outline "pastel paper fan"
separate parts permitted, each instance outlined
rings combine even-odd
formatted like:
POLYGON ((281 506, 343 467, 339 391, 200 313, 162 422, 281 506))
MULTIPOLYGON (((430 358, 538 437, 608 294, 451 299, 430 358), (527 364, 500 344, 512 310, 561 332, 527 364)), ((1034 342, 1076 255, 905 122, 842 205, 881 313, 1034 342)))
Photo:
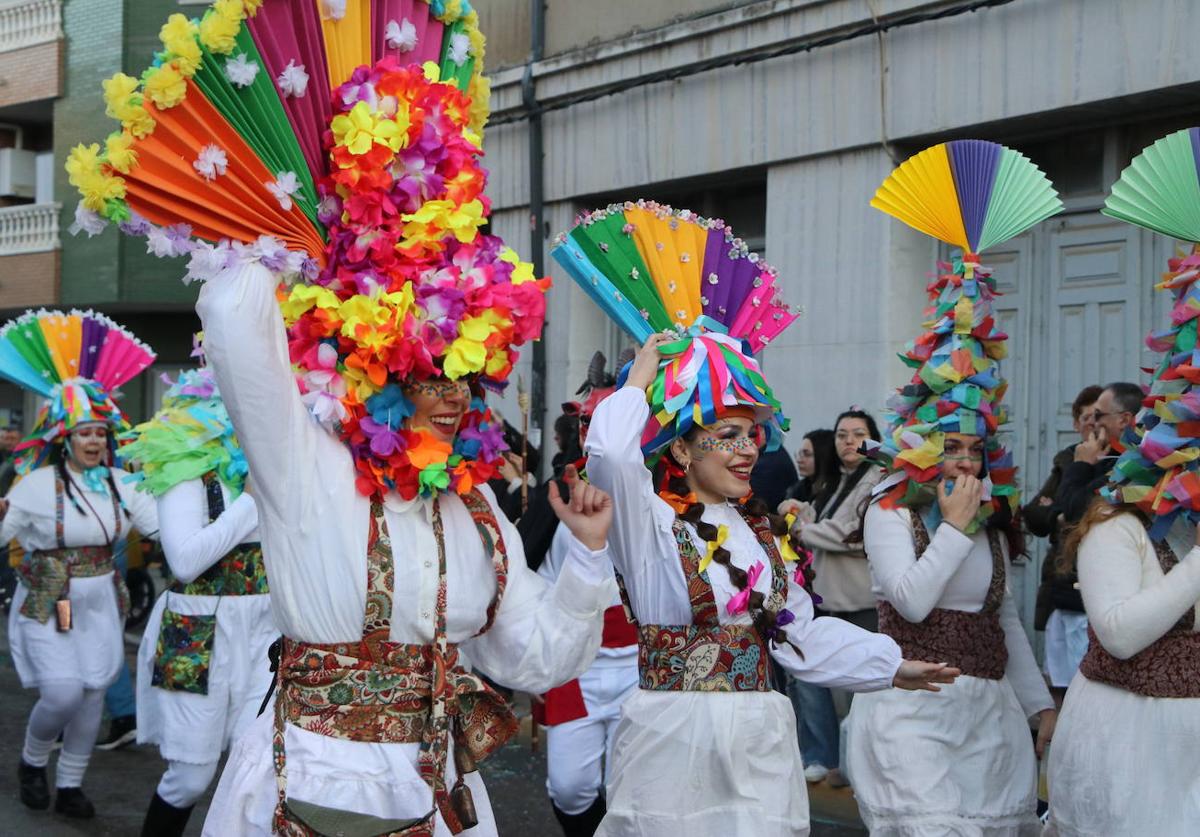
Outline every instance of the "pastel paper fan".
POLYGON ((1123 172, 1113 187, 1102 211, 1106 215, 1182 240, 1200 243, 1200 163, 1200 128, 1192 127, 1163 137, 1142 151, 1123 172))

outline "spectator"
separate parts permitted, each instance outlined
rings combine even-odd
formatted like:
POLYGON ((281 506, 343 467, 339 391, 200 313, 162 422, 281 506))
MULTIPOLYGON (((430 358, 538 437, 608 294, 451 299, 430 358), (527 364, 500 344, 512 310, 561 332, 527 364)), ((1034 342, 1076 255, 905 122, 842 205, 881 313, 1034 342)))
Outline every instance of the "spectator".
POLYGON ((1076 397, 1072 405, 1073 424, 1082 441, 1068 446, 1056 454, 1050 474, 1039 491, 1022 510, 1030 534, 1049 538, 1049 550, 1043 563, 1035 610, 1034 629, 1046 632, 1044 670, 1050 681, 1052 695, 1059 706, 1087 648, 1087 619, 1080 594, 1076 588, 1077 576, 1074 571, 1063 572, 1059 566, 1061 545, 1066 535, 1065 527, 1061 521, 1062 509, 1055 500, 1064 473, 1074 461, 1074 453, 1077 446, 1091 437, 1095 429, 1095 405, 1103 389, 1094 385, 1084 388, 1076 397))
POLYGON ((795 460, 800 478, 788 491, 787 498, 779 508, 781 515, 791 511, 811 515, 809 522, 815 519, 815 513, 811 509, 825 504, 840 480, 840 462, 837 456, 833 431, 829 429, 810 430, 803 438, 795 460), (795 501, 795 505, 788 503, 788 500, 795 501))
POLYGON ((6 496, 15 479, 16 474, 15 465, 15 448, 22 438, 18 427, 10 425, 0 431, 0 497, 6 496))
POLYGON ((1089 437, 1075 447, 1072 462, 1064 469, 1055 499, 1066 522, 1073 525, 1079 522, 1097 491, 1107 483, 1109 473, 1121 449, 1121 438, 1127 428, 1134 424, 1144 397, 1144 390, 1135 383, 1117 382, 1106 386, 1097 400, 1094 411, 1095 428, 1089 437))

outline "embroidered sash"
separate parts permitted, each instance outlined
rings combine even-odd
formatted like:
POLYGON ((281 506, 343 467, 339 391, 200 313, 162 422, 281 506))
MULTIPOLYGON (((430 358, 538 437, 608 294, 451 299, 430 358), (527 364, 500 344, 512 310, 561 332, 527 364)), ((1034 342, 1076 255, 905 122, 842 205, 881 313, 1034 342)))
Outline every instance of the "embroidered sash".
MULTIPOLYGON (((504 699, 476 675, 461 668, 457 646, 446 637, 446 557, 439 499, 434 499, 432 509, 433 528, 438 550, 438 580, 434 641, 429 645, 396 643, 389 640, 393 598, 393 554, 380 501, 373 501, 367 566, 367 601, 362 638, 357 642, 330 644, 304 643, 285 638, 279 668, 273 745, 278 791, 274 831, 289 837, 315 837, 316 832, 292 815, 286 796, 285 723, 335 738, 364 742, 421 744, 417 767, 432 791, 435 808, 423 817, 386 833, 406 837, 433 837, 435 812, 440 814, 453 834, 465 828, 455 811, 445 779, 451 736, 467 764, 486 758, 516 733, 519 724, 504 699)), ((461 497, 473 519, 484 546, 491 555, 498 586, 479 636, 491 628, 506 586, 508 558, 498 524, 484 496, 474 491, 461 497)), ((460 782, 464 765, 456 764, 460 782)))
MULTIPOLYGON (((1005 590, 1005 561, 999 534, 992 528, 987 533, 992 559, 992 576, 982 609, 978 613, 942 608, 934 608, 923 621, 916 623, 905 620, 892 604, 881 600, 877 603, 880 632, 892 637, 900 646, 905 659, 939 663, 944 662, 960 669, 964 675, 999 681, 1004 675, 1008 658, 1004 632, 999 619, 999 613, 1005 590)), ((918 561, 930 545, 930 535, 918 511, 913 508, 909 513, 913 523, 914 548, 918 561)))
MULTIPOLYGON (((1118 659, 1105 649, 1090 626, 1088 630, 1089 642, 1088 649, 1080 665, 1080 672, 1090 680, 1101 682, 1142 696, 1164 698, 1200 698, 1200 634, 1194 630, 1195 608, 1188 610, 1169 631, 1142 651, 1125 660, 1118 659)), ((1165 574, 1180 562, 1178 557, 1165 541, 1154 543, 1157 558, 1165 574)))

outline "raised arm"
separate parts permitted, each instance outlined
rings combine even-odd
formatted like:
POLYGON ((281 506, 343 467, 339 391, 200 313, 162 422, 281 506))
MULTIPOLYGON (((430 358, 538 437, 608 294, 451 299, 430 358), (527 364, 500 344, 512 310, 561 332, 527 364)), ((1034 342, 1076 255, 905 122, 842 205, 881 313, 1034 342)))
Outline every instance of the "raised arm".
POLYGON ((271 475, 260 483, 257 499, 265 512, 279 518, 285 509, 301 508, 295 494, 303 490, 307 481, 298 478, 297 468, 315 457, 315 437, 319 431, 302 402, 293 377, 282 318, 275 297, 276 278, 266 268, 254 263, 236 266, 208 281, 200 293, 197 310, 204 328, 206 354, 253 474, 271 475))
POLYGON ((257 511, 252 497, 245 492, 231 503, 215 521, 207 523, 205 486, 201 480, 191 480, 175 486, 158 499, 159 518, 162 522, 161 541, 166 559, 173 575, 185 584, 194 580, 252 534, 257 524, 257 511))
POLYGON ((1200 547, 1193 547, 1168 574, 1147 586, 1142 586, 1142 550, 1148 538, 1138 519, 1131 514, 1121 514, 1095 527, 1085 536, 1079 548, 1078 565, 1080 587, 1090 624, 1104 648, 1118 659, 1128 659, 1144 649, 1168 632, 1180 618, 1195 608, 1200 598, 1200 547))

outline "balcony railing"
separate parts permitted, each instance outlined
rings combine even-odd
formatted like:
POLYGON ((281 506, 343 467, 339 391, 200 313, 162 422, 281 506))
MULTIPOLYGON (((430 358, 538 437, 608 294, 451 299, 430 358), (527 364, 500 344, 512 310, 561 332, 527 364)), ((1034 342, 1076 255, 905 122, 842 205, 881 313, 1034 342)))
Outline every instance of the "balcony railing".
POLYGON ((52 251, 60 249, 59 227, 60 203, 50 203, 0 208, 0 256, 4 256, 52 251))
POLYGON ((19 0, 12 2, 0 1, 0 52, 15 50, 63 39, 61 0, 19 0))

